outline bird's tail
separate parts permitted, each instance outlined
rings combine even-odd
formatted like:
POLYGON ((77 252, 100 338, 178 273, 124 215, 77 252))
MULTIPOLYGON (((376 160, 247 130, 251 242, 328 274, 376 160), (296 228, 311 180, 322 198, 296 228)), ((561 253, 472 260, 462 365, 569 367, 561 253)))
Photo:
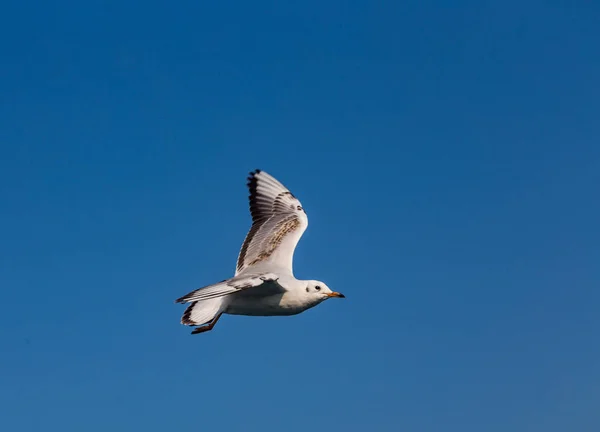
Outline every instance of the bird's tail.
POLYGON ((184 312, 181 319, 181 323, 185 325, 202 325, 210 322, 218 315, 226 309, 228 298, 226 296, 191 302, 190 304, 184 312))

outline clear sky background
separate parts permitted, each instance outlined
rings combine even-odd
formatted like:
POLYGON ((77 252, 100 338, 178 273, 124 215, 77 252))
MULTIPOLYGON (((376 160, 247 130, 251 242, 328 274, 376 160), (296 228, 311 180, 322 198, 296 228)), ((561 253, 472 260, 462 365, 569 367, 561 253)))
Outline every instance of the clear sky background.
POLYGON ((252 2, 6 1, 0 9, 0 343, 0 429, 4 431, 416 431, 421 432, 600 431, 600 226, 600 6, 591 2, 534 1, 252 2), (179 321, 184 308, 173 301, 190 290, 232 276, 239 248, 250 224, 245 183, 247 172, 258 167, 276 176, 301 199, 311 222, 296 251, 295 270, 298 278, 321 279, 348 298, 330 301, 293 318, 224 317, 213 332, 193 336, 179 321))

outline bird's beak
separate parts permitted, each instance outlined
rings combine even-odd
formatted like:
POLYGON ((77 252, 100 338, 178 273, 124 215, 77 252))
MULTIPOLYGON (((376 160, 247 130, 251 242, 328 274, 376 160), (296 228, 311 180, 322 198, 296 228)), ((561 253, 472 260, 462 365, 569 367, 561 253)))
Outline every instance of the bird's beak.
POLYGON ((345 298, 345 295, 341 294, 343 293, 336 292, 332 292, 327 294, 328 297, 332 297, 345 298))

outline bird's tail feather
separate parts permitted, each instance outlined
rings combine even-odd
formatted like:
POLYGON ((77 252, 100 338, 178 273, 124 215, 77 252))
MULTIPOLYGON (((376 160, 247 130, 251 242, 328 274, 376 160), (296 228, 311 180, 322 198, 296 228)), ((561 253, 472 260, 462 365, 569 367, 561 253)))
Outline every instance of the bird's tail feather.
POLYGON ((210 299, 192 302, 187 308, 181 318, 181 323, 185 325, 202 325, 210 322, 226 308, 227 297, 219 297, 210 299))

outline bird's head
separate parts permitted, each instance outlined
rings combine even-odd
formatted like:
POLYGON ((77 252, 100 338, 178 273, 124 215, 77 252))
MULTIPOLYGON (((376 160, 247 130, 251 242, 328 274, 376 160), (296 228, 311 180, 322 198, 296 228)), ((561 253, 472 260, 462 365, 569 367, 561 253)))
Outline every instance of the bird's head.
POLYGON ((307 281, 306 292, 310 297, 318 301, 322 301, 331 298, 335 297, 340 298, 346 298, 342 293, 332 291, 326 284, 320 281, 312 280, 307 281))

